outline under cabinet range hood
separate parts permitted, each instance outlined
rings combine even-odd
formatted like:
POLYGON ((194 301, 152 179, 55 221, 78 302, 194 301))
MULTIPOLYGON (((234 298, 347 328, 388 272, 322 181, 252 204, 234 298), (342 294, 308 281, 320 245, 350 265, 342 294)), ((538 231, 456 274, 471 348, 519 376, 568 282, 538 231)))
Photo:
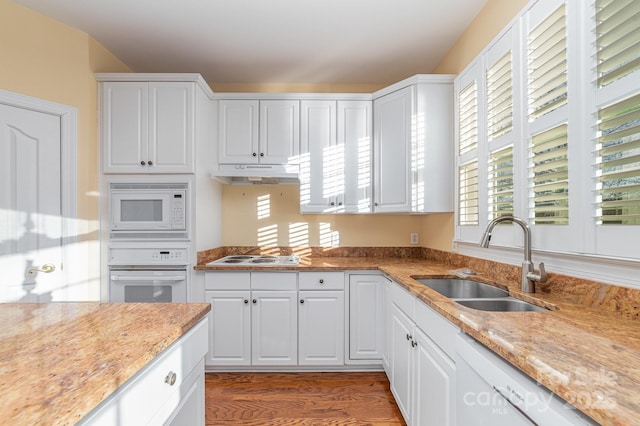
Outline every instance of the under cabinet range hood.
POLYGON ((254 164, 221 164, 212 172, 211 177, 227 184, 241 185, 254 184, 299 184, 299 165, 276 165, 254 164))

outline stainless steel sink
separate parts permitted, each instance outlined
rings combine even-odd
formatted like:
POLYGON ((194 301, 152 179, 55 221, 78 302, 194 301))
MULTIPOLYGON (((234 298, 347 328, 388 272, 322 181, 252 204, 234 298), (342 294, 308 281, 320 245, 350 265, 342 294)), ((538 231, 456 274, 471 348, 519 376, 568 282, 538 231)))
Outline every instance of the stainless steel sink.
POLYGON ((419 282, 441 294, 446 297, 454 299, 478 299, 508 297, 508 292, 490 285, 485 284, 473 281, 458 279, 448 279, 414 278, 419 282))
POLYGON ((504 299, 464 300, 456 300, 456 302, 464 306, 474 309, 486 311, 509 312, 522 312, 537 311, 539 312, 548 311, 548 309, 534 305, 530 303, 512 298, 508 298, 504 299))

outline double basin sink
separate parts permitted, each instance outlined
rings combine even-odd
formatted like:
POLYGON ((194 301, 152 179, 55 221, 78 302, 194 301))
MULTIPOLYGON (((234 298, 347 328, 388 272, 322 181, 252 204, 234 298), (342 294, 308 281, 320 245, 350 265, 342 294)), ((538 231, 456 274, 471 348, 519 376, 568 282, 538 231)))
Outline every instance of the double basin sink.
POLYGON ((457 303, 470 308, 486 311, 507 312, 547 311, 547 309, 509 296, 508 292, 499 288, 489 285, 473 281, 451 278, 445 278, 441 279, 412 277, 417 281, 446 297, 450 298, 457 303))

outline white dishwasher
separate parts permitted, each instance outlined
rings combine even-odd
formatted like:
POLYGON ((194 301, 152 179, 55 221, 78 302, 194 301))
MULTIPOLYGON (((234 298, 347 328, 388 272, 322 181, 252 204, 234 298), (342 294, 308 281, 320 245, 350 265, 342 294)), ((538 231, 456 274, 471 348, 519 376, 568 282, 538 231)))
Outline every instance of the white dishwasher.
POLYGON ((505 426, 528 425, 552 426, 571 425, 598 425, 594 421, 504 360, 480 343, 463 332, 457 335, 456 348, 456 398, 457 424, 461 426, 505 426))

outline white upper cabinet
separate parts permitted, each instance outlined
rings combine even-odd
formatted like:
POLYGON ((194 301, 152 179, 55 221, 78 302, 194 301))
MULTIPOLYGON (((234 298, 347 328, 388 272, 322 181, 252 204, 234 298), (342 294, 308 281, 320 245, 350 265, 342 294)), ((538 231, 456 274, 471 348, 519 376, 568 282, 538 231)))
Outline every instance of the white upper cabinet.
POLYGON ((373 158, 374 212, 383 213, 415 212, 428 213, 453 211, 454 178, 453 173, 453 75, 419 75, 393 85, 374 94, 374 129, 373 158))
POLYGON ((301 144, 300 167, 301 195, 301 213, 370 213, 371 206, 371 100, 302 100, 301 105, 301 144))
POLYGON ((195 82, 173 81, 155 82, 137 81, 105 81, 101 86, 101 130, 103 150, 103 173, 194 173, 195 82))
POLYGON ((219 164, 285 164, 297 162, 297 157, 299 153, 299 100, 264 100, 224 99, 219 101, 219 129, 218 133, 219 155, 219 164))

